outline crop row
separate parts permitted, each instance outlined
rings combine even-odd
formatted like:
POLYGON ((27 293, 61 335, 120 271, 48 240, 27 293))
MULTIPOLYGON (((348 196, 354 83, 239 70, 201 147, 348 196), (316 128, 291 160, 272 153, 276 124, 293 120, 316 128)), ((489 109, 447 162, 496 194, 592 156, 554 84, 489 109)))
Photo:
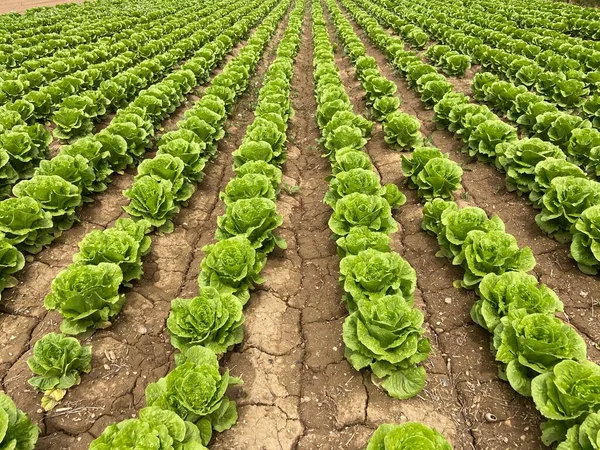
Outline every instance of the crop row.
POLYGON ((340 257, 340 282, 345 292, 343 299, 351 314, 344 320, 343 333, 346 358, 356 370, 370 368, 381 387, 393 397, 403 399, 415 396, 423 389, 425 382, 425 369, 417 364, 427 359, 430 349, 429 340, 424 337, 423 314, 413 306, 416 283, 416 273, 406 260, 390 249, 391 235, 399 229, 391 210, 401 205, 407 200, 394 184, 382 185, 369 157, 363 149, 371 132, 372 123, 353 112, 353 107, 341 81, 320 2, 316 1, 312 5, 315 93, 317 104, 317 122, 321 130, 322 142, 332 167, 330 186, 324 201, 334 209, 328 224, 334 235, 340 257))

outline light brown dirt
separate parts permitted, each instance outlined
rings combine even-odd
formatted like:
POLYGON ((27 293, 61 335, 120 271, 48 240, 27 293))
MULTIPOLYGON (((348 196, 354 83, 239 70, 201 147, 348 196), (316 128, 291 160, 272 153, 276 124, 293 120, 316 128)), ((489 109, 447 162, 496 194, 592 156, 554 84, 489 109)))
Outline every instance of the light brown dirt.
POLYGON ((80 3, 84 1, 82 0, 12 0, 3 0, 0 4, 0 14, 12 12, 18 12, 20 13, 32 8, 39 7, 51 7, 59 4, 66 3, 80 3))

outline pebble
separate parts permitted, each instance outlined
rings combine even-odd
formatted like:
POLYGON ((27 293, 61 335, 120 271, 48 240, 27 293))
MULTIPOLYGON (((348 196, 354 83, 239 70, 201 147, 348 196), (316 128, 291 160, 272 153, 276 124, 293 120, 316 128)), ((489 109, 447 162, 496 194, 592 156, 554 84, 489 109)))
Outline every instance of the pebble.
POLYGON ((446 304, 450 304, 452 303, 452 299, 450 297, 446 297, 444 300, 444 301, 446 304))

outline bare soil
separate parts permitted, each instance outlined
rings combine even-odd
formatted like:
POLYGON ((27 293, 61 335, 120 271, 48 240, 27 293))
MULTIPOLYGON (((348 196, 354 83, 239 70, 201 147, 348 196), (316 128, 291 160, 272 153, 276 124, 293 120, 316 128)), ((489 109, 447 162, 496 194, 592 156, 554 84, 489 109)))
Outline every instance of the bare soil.
POLYGON ((84 1, 84 0, 14 0, 3 0, 0 4, 0 14, 11 12, 18 12, 20 13, 32 8, 37 7, 49 7, 64 3, 80 3, 84 1))
MULTIPOLYGON (((347 312, 341 301, 342 291, 337 282, 339 261, 327 222, 332 210, 322 202, 331 168, 321 156, 313 90, 310 16, 308 8, 293 83, 292 103, 295 111, 288 132, 288 160, 284 167, 285 183, 301 188, 296 193, 283 189, 277 205, 285 221, 280 231, 289 247, 271 254, 263 274, 266 282, 255 290, 246 309, 245 341, 224 357, 222 365, 245 382, 231 391, 239 406, 239 421, 232 429, 218 435, 210 447, 219 450, 362 450, 374 428, 385 422, 422 421, 445 434, 457 450, 542 450, 539 428, 540 417, 530 400, 515 394, 508 385, 498 379, 496 365, 489 350, 490 336, 472 322, 468 313, 475 298, 472 292, 452 288, 452 282, 463 274, 446 260, 435 257, 437 241, 419 229, 423 209, 415 193, 407 188, 400 164, 402 153, 391 151, 384 142, 381 127, 377 124, 367 148, 384 183, 397 182, 409 200, 394 214, 401 230, 393 236, 393 246, 417 270, 416 304, 424 313, 433 351, 426 365, 428 376, 426 388, 418 397, 405 401, 393 400, 371 382, 369 374, 354 371, 343 357, 342 324, 347 312)), ((259 86, 286 24, 284 20, 229 122, 215 161, 207 165, 206 175, 186 208, 178 215, 174 233, 153 236, 152 253, 146 258, 144 278, 128 292, 124 309, 110 328, 93 333, 84 342, 93 344, 93 369, 53 412, 44 415, 39 406, 41 397, 25 382, 31 375, 26 365, 33 343, 47 332, 57 330, 61 317, 44 309, 43 300, 55 275, 70 263, 79 240, 92 229, 103 229, 121 216, 125 199, 120 193, 132 183, 135 170, 116 176, 110 188, 82 211, 82 222, 34 258, 20 275, 20 284, 3 295, 0 318, 0 377, 3 389, 43 428, 37 450, 83 450, 110 423, 134 416, 143 405, 144 388, 173 367, 172 350, 164 327, 172 298, 196 296, 201 247, 213 240, 217 217, 224 211, 217 195, 232 176, 231 157, 252 120, 259 86)), ((498 214, 523 246, 530 245, 538 261, 535 274, 558 292, 566 307, 565 318, 586 337, 590 359, 600 362, 597 344, 600 334, 594 308, 600 294, 600 280, 582 274, 568 255, 568 248, 543 235, 534 223, 535 211, 521 198, 505 190, 503 177, 492 167, 469 160, 460 150, 462 143, 434 123, 433 112, 424 108, 419 98, 396 73, 358 27, 354 27, 383 73, 398 84, 403 110, 420 118, 423 133, 465 169, 461 202, 484 208, 489 214, 498 214)), ((336 60, 356 112, 368 116, 363 91, 331 25, 329 31, 336 44, 336 60)), ((172 129, 187 107, 187 103, 163 124, 164 131, 172 129)), ((469 79, 451 81, 467 89, 469 79)), ((189 96, 190 103, 198 99, 201 89, 189 96)))

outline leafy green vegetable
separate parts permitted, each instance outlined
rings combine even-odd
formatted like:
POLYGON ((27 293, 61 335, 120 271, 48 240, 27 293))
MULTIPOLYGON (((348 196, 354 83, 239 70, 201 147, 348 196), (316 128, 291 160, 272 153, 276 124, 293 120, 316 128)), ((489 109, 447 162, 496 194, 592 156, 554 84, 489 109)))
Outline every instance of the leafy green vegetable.
POLYGON ((391 207, 386 199, 378 195, 368 195, 360 193, 353 193, 344 197, 337 201, 334 211, 329 220, 329 228, 338 236, 344 236, 348 234, 351 228, 358 226, 366 226, 373 231, 380 231, 388 234, 397 231, 398 226, 391 214, 391 207))
POLYGON ((600 448, 600 414, 596 413, 592 413, 587 415, 581 424, 575 424, 567 431, 566 440, 558 445, 557 450, 596 450, 600 448))
POLYGON ((204 346, 217 354, 221 354, 242 341, 244 316, 242 312, 242 303, 233 294, 224 294, 209 286, 201 287, 199 296, 191 299, 174 299, 171 304, 171 310, 167 322, 167 327, 171 336, 172 345, 181 351, 185 351, 191 347, 198 345, 204 346))
POLYGON ((479 285, 479 293, 480 299, 476 301, 471 310, 471 316, 476 323, 492 333, 502 318, 508 316, 514 311, 523 310, 530 314, 538 313, 549 314, 563 311, 563 305, 554 291, 543 284, 539 284, 534 276, 521 272, 507 272, 500 275, 492 273, 485 275, 479 285))
POLYGON ((542 208, 542 198, 544 194, 551 186, 551 181, 555 178, 569 176, 583 178, 587 177, 584 171, 578 166, 563 159, 557 158, 548 158, 536 164, 534 170, 535 176, 535 180, 531 187, 531 191, 529 198, 533 203, 535 208, 542 208))
POLYGON ((550 188, 546 192, 542 198, 542 212, 535 217, 536 222, 542 230, 561 242, 569 242, 575 224, 581 215, 587 208, 600 204, 600 183, 583 178, 568 176, 554 178, 551 182, 550 188))
POLYGON ((51 284, 51 291, 45 298, 44 305, 49 311, 58 310, 64 318, 60 328, 63 333, 73 335, 82 333, 91 328, 104 328, 110 325, 110 320, 119 313, 125 300, 125 296, 119 293, 119 288, 123 280, 123 274, 118 265, 104 262, 97 265, 72 265, 60 272, 51 284))
POLYGON ((230 428, 237 420, 237 412, 235 402, 231 401, 225 394, 227 389, 230 385, 241 384, 241 380, 230 376, 228 372, 220 374, 217 358, 213 351, 205 347, 195 346, 190 348, 176 359, 177 367, 162 378, 146 387, 145 395, 147 405, 174 412, 184 420, 194 423, 202 432, 203 444, 207 444, 210 439, 210 430, 223 431, 230 428))
MULTIPOLYGON (((242 176, 238 175, 237 177, 231 179, 226 186, 224 192, 220 192, 220 198, 226 205, 230 205, 239 200, 255 198, 262 198, 274 201, 276 200, 276 192, 271 179, 266 175, 259 173, 248 173, 242 176)), ((250 162, 243 165, 252 164, 250 162)))
POLYGON ((254 198, 242 199, 229 204, 224 215, 218 218, 217 223, 218 227, 215 236, 215 240, 222 240, 237 236, 242 236, 246 238, 256 250, 262 253, 270 253, 277 244, 281 249, 286 247, 285 240, 274 235, 273 231, 279 227, 283 222, 283 217, 277 213, 277 208, 275 202, 267 198, 255 197, 254 198))
POLYGON ((566 360, 555 365, 552 371, 542 374, 532 380, 532 396, 537 409, 548 419, 559 421, 563 421, 580 418, 589 413, 597 413, 600 409, 600 395, 597 388, 600 384, 600 367, 589 361, 578 362, 566 360))
POLYGON ((586 209, 575 223, 573 233, 573 239, 571 245, 571 256, 576 260, 581 271, 588 274, 596 275, 600 268, 600 204, 586 209))
POLYGON ((399 111, 395 111, 387 116, 383 124, 384 138, 386 143, 397 149, 413 149, 422 145, 423 139, 420 130, 420 122, 413 116, 399 111))
POLYGON ((266 261, 265 255, 256 251, 249 240, 243 236, 235 236, 204 247, 202 250, 206 253, 206 257, 202 260, 199 281, 200 286, 211 286, 223 293, 234 293, 244 305, 249 298, 248 289, 262 282, 259 275, 266 261))
POLYGON ((122 271, 124 284, 142 277, 143 273, 143 266, 141 258, 150 251, 151 241, 147 234, 150 230, 150 223, 144 220, 135 222, 129 218, 117 219, 115 226, 104 230, 94 230, 87 234, 79 244, 79 252, 74 255, 73 262, 77 264, 97 265, 103 262, 117 264, 122 271))
POLYGON ((506 365, 501 370, 501 375, 507 379, 515 391, 525 396, 531 396, 531 380, 539 374, 549 372, 558 363, 563 360, 585 361, 587 356, 585 343, 582 337, 572 328, 557 318, 549 314, 537 313, 530 314, 527 310, 520 309, 509 312, 508 316, 503 317, 494 331, 494 344, 496 360, 506 365))
POLYGON ((437 235, 441 234, 441 219, 443 212, 447 209, 458 211, 458 205, 452 201, 446 201, 440 198, 434 198, 433 200, 426 203, 423 208, 423 212, 422 229, 433 235, 437 235))
POLYGON ((91 442, 88 450, 125 450, 135 448, 142 448, 146 450, 207 450, 202 443, 201 432, 197 426, 189 421, 185 421, 174 412, 158 407, 150 406, 139 411, 139 418, 127 419, 121 422, 109 425, 100 436, 91 442))
POLYGON ((355 255, 348 255, 340 261, 340 280, 346 293, 346 300, 351 311, 355 310, 358 300, 374 300, 387 295, 400 295, 408 302, 412 302, 414 290, 416 286, 416 273, 409 263, 396 253, 379 251, 375 249, 368 249, 359 252, 355 255))
POLYGON ((417 182, 419 175, 429 160, 436 158, 447 158, 448 156, 443 153, 438 149, 434 147, 421 147, 414 149, 410 157, 402 155, 402 168, 404 176, 409 178, 409 186, 414 189, 417 187, 417 182))
POLYGON ((345 346, 345 357, 357 371, 369 366, 377 378, 385 378, 381 385, 393 398, 405 399, 413 397, 421 391, 425 382, 425 369, 415 366, 426 359, 430 350, 429 341, 423 337, 423 315, 400 295, 384 295, 365 300, 359 300, 355 311, 345 320, 343 328, 343 338, 345 346))
POLYGON ((27 361, 28 366, 35 376, 28 380, 29 384, 39 390, 43 391, 42 407, 47 411, 53 409, 64 396, 69 388, 80 383, 80 373, 88 373, 91 369, 91 346, 82 347, 78 340, 74 338, 55 333, 48 333, 35 343, 33 350, 33 354, 27 361))
POLYGON ((462 250, 462 246, 470 232, 474 230, 491 231, 493 230, 504 231, 504 224, 501 219, 496 215, 489 220, 487 214, 483 209, 475 207, 466 207, 461 209, 451 208, 445 208, 441 215, 441 219, 439 227, 438 242, 440 246, 440 250, 439 255, 452 259, 459 255, 462 250))
POLYGON ((60 230, 65 230, 70 228, 76 220, 76 210, 82 203, 82 199, 80 189, 73 184, 56 175, 36 175, 28 180, 23 180, 14 186, 13 191, 15 197, 19 198, 30 197, 37 201, 43 209, 51 214, 54 227, 60 230))
POLYGON ((347 235, 338 239, 336 243, 338 247, 338 253, 341 258, 343 258, 348 255, 356 255, 363 250, 372 249, 382 252, 391 252, 390 245, 391 240, 388 234, 381 232, 376 232, 371 230, 365 226, 360 226, 356 227, 353 227, 347 235))
POLYGON ((452 446, 448 442, 439 432, 420 423, 412 422, 408 422, 400 425, 392 424, 386 424, 380 425, 369 440, 366 450, 452 450, 452 446))
POLYGON ((53 241, 53 235, 50 234, 53 224, 50 212, 45 211, 37 201, 30 197, 24 197, 20 198, 11 198, 0 202, 0 232, 4 233, 5 238, 8 243, 14 245, 19 249, 32 253, 38 253, 43 247, 53 241))
POLYGON ((466 271, 460 286, 467 288, 475 288, 484 276, 490 273, 500 274, 511 271, 520 271, 527 272, 535 267, 535 260, 529 247, 519 249, 516 239, 513 235, 497 230, 490 231, 474 230, 469 232, 462 245, 461 253, 454 258, 453 264, 462 266, 466 271))
POLYGON ((34 423, 32 423, 25 413, 17 408, 13 401, 4 393, 0 391, 0 445, 2 449, 27 450, 33 450, 36 444, 40 430, 34 423))
POLYGON ((158 180, 154 177, 150 176, 143 176, 135 181, 131 188, 123 191, 123 195, 130 199, 129 205, 123 207, 123 210, 128 213, 131 217, 137 220, 145 219, 153 226, 158 228, 162 231, 169 232, 173 230, 172 218, 179 210, 175 203, 175 199, 172 183, 168 180, 158 180))
POLYGON ((431 200, 434 198, 439 198, 450 201, 453 197, 453 193, 461 188, 461 183, 463 172, 462 168, 455 162, 445 158, 433 158, 427 162, 419 174, 416 181, 419 196, 427 200, 431 200))

